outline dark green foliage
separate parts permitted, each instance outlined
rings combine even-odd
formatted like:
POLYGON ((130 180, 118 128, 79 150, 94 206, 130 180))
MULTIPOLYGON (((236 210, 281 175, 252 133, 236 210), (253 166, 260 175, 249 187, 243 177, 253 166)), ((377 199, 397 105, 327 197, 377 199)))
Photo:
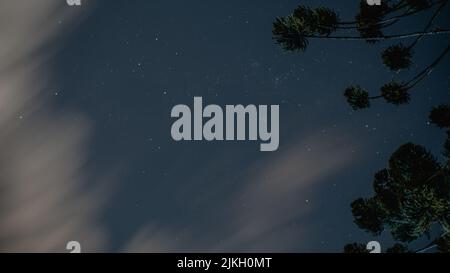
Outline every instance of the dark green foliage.
MULTIPOLYGON (((309 39, 319 38, 324 39, 355 40, 365 39, 369 43, 394 39, 402 39, 409 35, 417 35, 416 39, 408 45, 400 44, 389 46, 381 55, 385 66, 394 71, 410 68, 413 62, 413 49, 422 39, 426 35, 432 34, 431 30, 441 29, 432 26, 439 15, 446 2, 426 0, 382 0, 381 5, 369 6, 366 0, 360 0, 359 9, 354 21, 341 21, 337 13, 333 10, 325 7, 313 8, 301 5, 295 9, 291 15, 278 18, 273 23, 273 37, 282 48, 288 51, 305 51, 309 44, 309 39), (392 27, 400 21, 404 21, 420 12, 423 12, 440 3, 440 5, 421 32, 410 33, 401 31, 396 34, 384 35, 383 30, 392 27), (360 35, 353 35, 341 34, 330 36, 334 32, 342 32, 355 29, 360 35)), ((404 84, 393 81, 381 87, 381 96, 370 97, 366 91, 352 87, 348 88, 344 94, 353 109, 360 109, 370 107, 370 100, 382 97, 389 103, 396 105, 405 104, 410 101, 409 90, 425 79, 449 51, 448 46, 437 60, 404 84)))
POLYGON ((367 231, 372 233, 374 235, 379 235, 383 230, 383 224, 381 216, 382 212, 380 208, 375 199, 369 198, 371 199, 364 199, 360 198, 351 203, 352 213, 354 217, 354 222, 361 228, 367 231))
POLYGON ((449 128, 450 126, 450 106, 448 105, 440 105, 438 106, 433 108, 429 115, 430 122, 436 125, 440 128, 449 128))
POLYGON ((354 110, 362 109, 370 107, 370 104, 369 93, 363 89, 359 86, 350 86, 345 90, 344 95, 345 96, 347 101, 354 110))
POLYGON ((399 44, 388 47, 382 54, 383 63, 390 69, 396 71, 401 69, 405 69, 410 67, 412 63, 412 55, 411 48, 407 47, 402 44, 399 44))
POLYGON ((337 27, 339 22, 339 18, 337 14, 337 13, 330 9, 323 7, 319 7, 314 10, 314 17, 316 20, 316 28, 317 26, 316 32, 322 35, 328 36, 329 35, 336 30, 337 27))
POLYGON ((394 210, 398 209, 398 204, 396 194, 394 190, 390 188, 390 180, 389 173, 387 169, 383 169, 375 174, 374 177, 373 187, 378 199, 384 206, 388 210, 394 210))
POLYGON ((410 101, 410 97, 408 91, 408 89, 402 84, 395 81, 391 81, 391 82, 384 85, 381 89, 381 94, 387 102, 391 103, 395 105, 405 104, 409 102, 410 101))
POLYGON ((349 244, 345 245, 344 249, 344 253, 371 253, 367 249, 365 245, 357 243, 351 243, 353 244, 349 244))
POLYGON ((424 185, 427 179, 429 178, 440 169, 440 166, 433 155, 422 146, 409 143, 403 145, 393 153, 389 161, 388 180, 390 178, 394 179, 399 186, 414 187, 424 185))
POLYGON ((315 35, 322 36, 326 36, 330 34, 335 31, 339 22, 339 17, 336 12, 331 9, 323 7, 319 7, 314 9, 308 7, 302 6, 298 6, 294 11, 292 15, 286 17, 291 17, 295 19, 300 27, 302 32, 309 36, 313 36, 315 35))
POLYGON ((447 132, 448 136, 444 144, 444 151, 443 153, 445 157, 447 157, 448 160, 450 160, 450 131, 447 132))
MULTIPOLYGON (((367 199, 360 198, 354 201, 351 205, 355 223, 361 228, 377 236, 385 229, 389 230, 395 239, 404 242, 410 242, 424 235, 430 235, 431 226, 440 225, 443 233, 437 240, 433 240, 441 251, 449 252, 450 246, 450 179, 449 175, 450 149, 450 131, 449 136, 444 145, 444 154, 448 161, 441 165, 432 155, 421 146, 408 143, 400 147, 390 158, 388 167, 376 173, 373 184, 375 195, 367 199)), ((370 43, 405 37, 409 33, 403 31, 385 36, 383 31, 401 21, 403 22, 418 12, 423 11, 436 4, 442 4, 424 28, 424 34, 429 30, 440 30, 437 26, 433 28, 433 24, 445 2, 426 0, 383 0, 381 6, 368 6, 366 0, 360 0, 359 11, 354 22, 341 22, 336 12, 326 8, 312 8, 300 6, 289 16, 277 18, 273 26, 273 36, 277 43, 287 51, 303 51, 308 47, 310 38, 350 40, 365 40, 370 43), (334 31, 356 30, 360 35, 346 34, 330 36, 334 31)), ((347 101, 354 110, 368 108, 372 99, 384 98, 387 102, 396 105, 410 103, 410 90, 427 77, 449 51, 447 47, 440 57, 410 80, 403 83, 392 81, 381 87, 380 96, 370 97, 368 92, 359 86, 350 86, 345 90, 344 95, 347 101)), ((412 64, 412 50, 425 36, 419 36, 409 45, 398 44, 388 47, 381 55, 385 66, 394 71, 410 68, 412 64)), ((430 121, 442 128, 450 128, 450 105, 441 105, 430 112, 430 121)), ((365 245, 354 243, 345 246, 344 253, 369 253, 365 245)), ((410 252, 404 244, 397 244, 386 251, 392 253, 410 252)))
MULTIPOLYGON (((372 38, 383 37, 383 33, 381 30, 381 21, 386 13, 389 9, 388 5, 386 1, 382 1, 382 5, 378 6, 369 6, 365 0, 360 1, 360 7, 359 12, 356 16, 357 28, 362 38, 372 38)), ((368 42, 373 43, 373 40, 367 40, 368 42)))
POLYGON ((443 252, 447 253, 450 252, 450 234, 447 234, 441 237, 437 240, 436 239, 436 244, 439 252, 443 252))
POLYGON ((303 32, 300 24, 296 18, 291 16, 285 17, 277 18, 273 24, 273 31, 272 31, 274 38, 279 45, 283 47, 284 50, 289 51, 297 51, 299 50, 304 51, 307 47, 309 43, 305 35, 307 34, 303 32))
POLYGON ((403 244, 396 243, 395 245, 391 247, 386 250, 386 253, 406 253, 410 252, 408 248, 403 244))
POLYGON ((327 36, 337 29, 339 18, 337 13, 330 9, 324 7, 320 7, 315 9, 303 6, 299 6, 294 11, 292 15, 276 18, 273 27, 272 34, 277 43, 282 46, 282 48, 288 51, 304 51, 307 47, 309 43, 307 38, 315 36, 327 36))
POLYGON ((359 227, 376 235, 380 233, 387 226, 395 239, 404 242, 409 242, 416 239, 429 232, 432 224, 436 222, 441 222, 449 212, 449 201, 450 185, 443 175, 438 175, 441 167, 433 156, 421 146, 409 143, 400 147, 391 157, 389 161, 389 167, 375 174, 374 186, 375 194, 372 198, 355 200, 351 205, 355 222, 359 227))

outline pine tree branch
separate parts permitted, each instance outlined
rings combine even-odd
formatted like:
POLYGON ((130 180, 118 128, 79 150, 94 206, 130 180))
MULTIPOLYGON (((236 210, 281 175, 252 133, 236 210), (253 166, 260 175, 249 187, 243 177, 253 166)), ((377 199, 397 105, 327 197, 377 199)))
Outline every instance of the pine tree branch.
POLYGON ((381 95, 377 95, 379 96, 374 96, 368 98, 371 100, 373 100, 383 98, 383 96, 381 95))
MULTIPOLYGON (((388 18, 381 21, 376 25, 387 23, 398 20, 405 17, 416 14, 429 9, 433 7, 438 4, 445 3, 446 3, 450 0, 442 0, 431 3, 429 6, 422 9, 415 10, 411 11, 388 18)), ((342 29, 353 29, 357 27, 355 26, 344 27, 348 25, 356 25, 359 23, 356 21, 347 21, 345 22, 340 22, 339 24, 343 26, 344 28, 342 29)), ((405 7, 407 7, 407 4, 404 4, 400 5, 396 6, 398 7, 393 7, 393 9, 383 15, 384 16, 388 15, 397 11, 405 7)))
POLYGON ((437 245, 434 241, 432 242, 428 245, 422 248, 415 251, 415 253, 423 253, 433 248, 437 247, 437 245))
POLYGON ((367 38, 358 36, 322 36, 308 35, 304 36, 305 38, 318 39, 342 40, 365 41, 382 41, 398 39, 414 38, 415 37, 422 36, 439 35, 450 34, 450 30, 444 29, 446 30, 439 30, 424 32, 416 32, 403 34, 393 35, 388 35, 380 37, 371 37, 367 38))
MULTIPOLYGON (((392 25, 397 22, 402 18, 410 16, 420 12, 424 10, 425 9, 421 10, 417 10, 408 12, 385 19, 373 25, 378 26, 380 26, 380 28, 385 28, 392 25)), ((354 21, 356 22, 342 22, 338 23, 342 26, 338 26, 338 29, 343 29, 341 30, 348 29, 363 29, 368 28, 373 26, 371 25, 361 26, 357 26, 358 22, 354 21)))
MULTIPOLYGON (((413 78, 403 85, 408 91, 410 90, 423 80, 428 76, 431 74, 434 69, 444 58, 450 51, 450 45, 447 46, 447 47, 435 61, 419 73, 413 78)), ((369 97, 370 100, 374 100, 383 98, 383 96, 382 95, 379 95, 375 96, 369 97)), ((444 172, 444 168, 442 170, 429 179, 433 178, 442 172, 444 172)))
MULTIPOLYGON (((392 7, 392 9, 384 13, 383 16, 385 16, 387 15, 395 12, 398 11, 407 6, 407 4, 406 2, 402 0, 396 5, 392 7)), ((345 25, 354 25, 359 23, 356 21, 345 21, 340 23, 340 24, 345 25)), ((445 0, 443 1, 447 1, 449 0, 445 0)))
MULTIPOLYGON (((429 30, 429 29, 440 14, 448 2, 449 1, 444 1, 435 12, 424 29, 423 31, 425 32, 429 30)), ((423 35, 419 36, 416 39, 409 47, 411 49, 425 36, 423 35)))
POLYGON ((435 61, 424 69, 424 70, 419 73, 413 78, 404 85, 406 86, 408 90, 411 89, 424 79, 429 75, 431 74, 434 69, 439 63, 439 62, 443 60, 446 55, 450 52, 450 45, 447 46, 447 47, 435 61))

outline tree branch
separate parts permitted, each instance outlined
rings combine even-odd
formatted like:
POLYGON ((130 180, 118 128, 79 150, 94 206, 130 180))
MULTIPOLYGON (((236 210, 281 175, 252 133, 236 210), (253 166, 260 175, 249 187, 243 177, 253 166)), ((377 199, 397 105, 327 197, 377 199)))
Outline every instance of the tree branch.
POLYGON ((415 251, 415 253, 423 253, 433 248, 437 247, 437 246, 434 242, 434 241, 432 242, 428 245, 420 249, 415 251))
MULTIPOLYGON (((447 46, 447 47, 435 61, 424 69, 413 78, 407 82, 403 85, 408 91, 410 90, 432 73, 434 69, 444 58, 450 51, 450 45, 447 46)), ((378 95, 376 96, 369 97, 370 100, 374 100, 379 99, 384 97, 382 95, 378 95)), ((435 174, 438 175, 439 173, 435 174)))
POLYGON ((317 39, 343 40, 368 41, 381 41, 397 39, 403 39, 416 37, 421 36, 437 35, 450 34, 450 30, 445 29, 447 30, 439 30, 424 32, 418 32, 410 33, 395 35, 388 35, 380 37, 371 37, 367 38, 356 36, 305 36, 306 38, 317 39))
POLYGON ((405 84, 405 88, 406 86, 408 90, 412 88, 425 78, 432 73, 433 69, 439 64, 439 62, 443 60, 445 56, 449 53, 450 49, 450 45, 447 46, 447 47, 435 61, 424 69, 424 70, 419 73, 413 78, 405 84))
MULTIPOLYGON (((385 23, 389 23, 393 21, 397 21, 399 19, 427 10, 433 7, 437 4, 444 3, 446 3, 450 0, 442 0, 431 3, 428 7, 422 9, 416 10, 411 11, 388 18, 383 20, 378 23, 380 25, 385 23)), ((356 28, 356 26, 352 26, 344 27, 347 25, 355 25, 359 22, 355 21, 349 21, 345 22, 341 22, 338 24, 343 25, 343 29, 351 29, 356 28)), ((402 4, 404 5, 399 5, 388 12, 383 15, 385 16, 392 13, 397 11, 407 6, 408 5, 402 4)))
MULTIPOLYGON (((446 1, 442 3, 433 15, 426 26, 423 31, 426 32, 431 27, 433 23, 440 14, 448 2, 449 1, 446 1)), ((411 49, 425 36, 423 35, 419 36, 416 39, 409 47, 411 49)))

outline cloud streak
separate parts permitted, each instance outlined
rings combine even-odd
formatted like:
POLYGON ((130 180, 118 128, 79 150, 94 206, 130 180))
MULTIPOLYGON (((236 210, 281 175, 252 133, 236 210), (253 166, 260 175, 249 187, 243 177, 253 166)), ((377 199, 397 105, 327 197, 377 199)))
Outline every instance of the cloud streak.
MULTIPOLYGON (((124 251, 133 252, 211 251, 218 252, 256 252, 291 251, 297 247, 295 243, 307 240, 309 235, 312 231, 304 219, 315 209, 314 200, 310 200, 314 193, 326 179, 344 169, 358 156, 348 147, 347 142, 356 145, 354 140, 345 134, 337 133, 325 136, 318 132, 288 145, 289 149, 284 149, 272 157, 257 162, 238 175, 240 181, 244 181, 235 192, 224 202, 216 207, 218 197, 213 194, 202 200, 200 207, 214 206, 214 214, 218 214, 217 221, 212 221, 207 228, 210 232, 201 232, 204 228, 191 223, 178 229, 170 226, 165 226, 161 223, 150 223, 148 227, 142 229, 124 251)), ((224 162, 213 162, 213 166, 224 162)), ((182 194, 189 195, 189 191, 182 194)))
POLYGON ((50 44, 56 36, 61 34, 61 29, 67 29, 74 21, 61 4, 64 1, 46 0, 35 1, 17 0, 0 2, 0 30, 2 43, 0 45, 0 201, 0 252, 65 252, 65 244, 71 240, 80 241, 85 249, 93 251, 103 248, 104 236, 102 230, 96 222, 97 215, 102 204, 100 195, 86 189, 88 178, 86 164, 86 142, 89 135, 89 124, 80 116, 76 114, 61 115, 53 110, 49 101, 43 98, 51 80, 51 68, 46 65, 46 61, 56 48, 50 44))
MULTIPOLYGON (((76 21, 57 0, 42 0, 38 1, 17 0, 0 3, 0 108, 0 252, 65 252, 65 244, 74 239, 81 243, 83 251, 104 251, 108 246, 107 230, 99 223, 100 213, 105 207, 104 199, 108 192, 101 188, 94 192, 88 183, 92 178, 86 165, 88 140, 90 135, 89 122, 77 113, 62 115, 52 108, 51 103, 43 96, 51 81, 51 69, 46 62, 54 51, 51 43, 63 30, 71 27, 76 21)), ((153 220, 137 231, 121 249, 126 252, 217 251, 287 251, 295 248, 294 243, 308 238, 310 230, 304 218, 314 210, 314 200, 310 200, 314 190, 330 176, 344 169, 357 156, 345 145, 356 141, 344 133, 338 132, 324 136, 320 133, 303 136, 272 155, 256 162, 233 178, 243 182, 224 200, 219 202, 224 194, 219 191, 206 195, 191 206, 208 207, 214 206, 214 219, 206 227, 189 220, 181 227, 153 220)), ((199 189, 195 181, 199 176, 191 176, 180 182, 188 186, 173 190, 173 195, 183 198, 194 196, 199 189)), ((208 162, 213 167, 205 169, 211 172, 230 158, 222 158, 208 162)), ((222 186, 225 181, 214 181, 222 186)))

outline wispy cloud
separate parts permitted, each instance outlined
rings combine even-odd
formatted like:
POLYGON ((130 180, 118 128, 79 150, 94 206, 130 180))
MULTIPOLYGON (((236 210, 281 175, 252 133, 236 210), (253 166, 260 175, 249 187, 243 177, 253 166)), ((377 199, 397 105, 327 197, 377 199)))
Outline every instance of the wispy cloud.
MULTIPOLYGON (((98 223, 99 215, 104 205, 105 190, 92 191, 87 183, 91 178, 86 164, 88 139, 90 134, 89 123, 76 113, 60 115, 42 95, 51 80, 51 68, 45 63, 53 48, 48 46, 54 37, 61 34, 61 28, 74 21, 57 0, 16 0, 0 2, 0 117, 0 251, 17 252, 21 251, 34 252, 65 251, 66 242, 76 240, 82 243, 83 251, 101 251, 107 248, 106 230, 98 223)), ((281 150, 269 158, 260 160, 237 176, 243 181, 224 202, 215 203, 218 193, 211 193, 196 201, 204 208, 215 204, 216 219, 205 228, 190 222, 183 227, 152 221, 133 236, 123 247, 123 251, 136 252, 207 251, 287 251, 293 248, 293 244, 308 236, 308 225, 301 220, 314 209, 314 200, 310 200, 312 191, 330 176, 346 167, 356 157, 345 144, 355 142, 344 133, 336 133, 325 136, 317 133, 285 145, 290 149, 281 150)), ((186 197, 198 188, 184 188, 173 194, 186 197)), ((219 166, 224 162, 211 160, 210 165, 219 166)), ((187 177, 185 183, 190 181, 187 177)))
MULTIPOLYGON (((325 136, 319 133, 304 137, 295 142, 288 145, 289 149, 284 149, 274 156, 257 162, 239 175, 239 180, 245 181, 233 195, 219 207, 214 207, 214 214, 219 214, 218 221, 212 221, 207 229, 215 232, 198 232, 206 228, 186 223, 186 227, 176 228, 155 223, 151 223, 148 228, 144 228, 125 250, 133 252, 208 251, 245 251, 289 251, 296 248, 295 243, 307 239, 308 233, 312 231, 305 220, 308 215, 315 207, 312 192, 320 187, 321 183, 350 164, 357 156, 347 144, 356 142, 344 133, 336 133, 325 136), (226 234, 219 238, 216 234, 226 234)), ((216 204, 214 195, 210 195, 198 206, 205 207, 216 204)), ((214 161, 215 165, 222 163, 214 161)))
POLYGON ((245 187, 237 195, 229 205, 232 209, 225 219, 229 219, 229 224, 236 232, 217 248, 227 250, 238 249, 249 251, 285 251, 295 247, 294 243, 300 242, 296 238, 305 238, 308 226, 302 217, 308 215, 315 206, 312 192, 320 187, 320 183, 324 182, 329 177, 348 165, 357 156, 344 144, 349 143, 349 138, 343 134, 335 134, 324 137, 321 133, 307 136, 302 136, 298 142, 290 144, 289 149, 274 158, 258 163, 250 169, 245 187))
POLYGON ((0 74, 0 209, 0 251, 17 252, 65 252, 65 244, 71 240, 77 240, 83 243, 84 248, 94 252, 103 246, 104 234, 96 223, 97 214, 101 204, 101 195, 87 190, 86 149, 86 141, 89 134, 89 125, 82 117, 76 114, 59 115, 44 98, 43 92, 51 79, 51 68, 46 66, 46 61, 55 48, 49 44, 60 32, 62 28, 67 28, 72 20, 62 5, 64 1, 48 0, 33 1, 17 0, 0 2, 0 74))

